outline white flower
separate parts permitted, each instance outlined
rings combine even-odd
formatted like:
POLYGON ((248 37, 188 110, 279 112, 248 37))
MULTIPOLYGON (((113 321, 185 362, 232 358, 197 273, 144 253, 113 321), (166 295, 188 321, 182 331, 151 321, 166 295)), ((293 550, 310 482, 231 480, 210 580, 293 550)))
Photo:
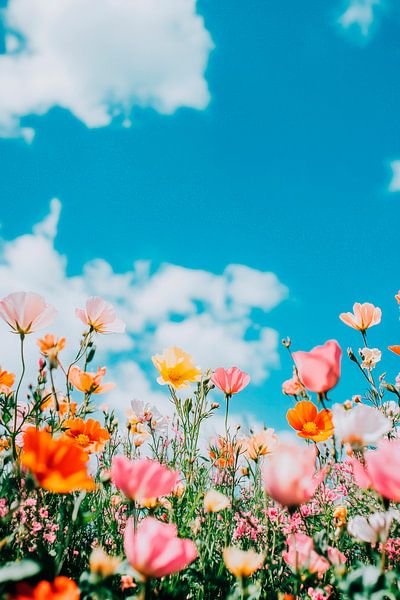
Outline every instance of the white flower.
POLYGON ((337 439, 343 443, 347 443, 360 446, 365 446, 374 443, 385 434, 389 432, 392 427, 392 421, 376 408, 362 404, 358 404, 349 410, 346 410, 342 404, 335 404, 332 408, 332 412, 333 422, 337 439))
POLYGON ((368 543, 375 544, 379 541, 386 543, 392 523, 395 518, 399 522, 400 514, 397 510, 388 510, 390 511, 374 513, 366 517, 358 515, 349 520, 347 529, 351 536, 368 543))
POLYGON ((371 348, 362 348, 364 349, 359 349, 359 353, 363 360, 361 364, 362 368, 372 370, 381 359, 382 353, 379 349, 375 348, 369 349, 371 348))
POLYGON ((216 490, 210 490, 205 494, 204 501, 204 508, 206 512, 218 512, 226 508, 230 507, 230 501, 228 497, 220 492, 216 490))
POLYGON ((397 402, 393 400, 389 401, 387 401, 382 404, 382 409, 385 415, 390 418, 394 420, 398 419, 400 415, 400 408, 397 402))

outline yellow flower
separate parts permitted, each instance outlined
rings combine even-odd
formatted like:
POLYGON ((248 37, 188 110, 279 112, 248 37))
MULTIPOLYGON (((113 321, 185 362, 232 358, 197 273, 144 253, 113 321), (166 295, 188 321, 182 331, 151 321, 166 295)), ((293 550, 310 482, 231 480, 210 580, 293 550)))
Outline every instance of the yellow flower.
POLYGON ((341 527, 343 527, 346 523, 348 511, 346 507, 342 505, 339 505, 335 507, 333 514, 334 519, 336 526, 341 527))
POLYGON ((264 560, 264 556, 255 552, 254 550, 243 551, 235 547, 229 547, 224 549, 223 554, 224 563, 228 570, 237 578, 248 577, 250 576, 262 566, 264 560))
POLYGON ((210 490, 205 494, 204 501, 204 508, 206 512, 218 512, 226 508, 230 507, 230 502, 229 498, 225 495, 221 493, 216 490, 210 490))
POLYGON ((188 387, 189 383, 200 381, 201 375, 201 371, 193 363, 192 357, 187 353, 177 347, 171 347, 164 350, 163 355, 156 355, 151 358, 154 365, 158 370, 161 375, 157 378, 157 382, 162 385, 170 385, 176 389, 188 387))
POLYGON ((101 547, 96 547, 92 552, 90 556, 89 562, 90 568, 91 573, 103 579, 112 576, 116 571, 121 562, 118 557, 113 557, 107 554, 101 547))

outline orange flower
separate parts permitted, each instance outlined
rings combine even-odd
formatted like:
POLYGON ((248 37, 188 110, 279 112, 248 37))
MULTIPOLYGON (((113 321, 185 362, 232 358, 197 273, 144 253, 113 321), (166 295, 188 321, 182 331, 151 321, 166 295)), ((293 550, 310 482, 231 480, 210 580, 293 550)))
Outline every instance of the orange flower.
POLYGON ((392 345, 394 346, 389 346, 388 349, 394 353, 398 355, 400 355, 400 345, 392 345))
POLYGON ((47 334, 42 338, 37 340, 37 345, 39 346, 41 353, 45 356, 53 357, 57 356, 60 351, 65 347, 65 339, 66 338, 62 337, 57 340, 54 334, 47 334))
POLYGON ((1 438, 0 441, 0 452, 1 452, 8 449, 10 446, 10 444, 8 440, 4 438, 1 438))
POLYGON ((332 436, 334 430, 331 412, 329 409, 324 409, 319 412, 316 406, 311 401, 301 401, 296 404, 295 408, 289 409, 287 413, 287 419, 292 428, 298 431, 297 436, 317 442, 325 441, 332 436))
POLYGON ((64 437, 57 439, 52 438, 51 434, 45 431, 41 431, 33 427, 28 427, 23 436, 23 449, 20 456, 20 463, 34 475, 40 487, 55 493, 67 493, 78 490, 93 490, 95 486, 93 479, 88 475, 86 467, 88 456, 84 451, 71 441, 64 437))
POLYGON ((66 420, 62 426, 66 428, 65 435, 84 450, 89 453, 102 451, 106 443, 109 440, 110 436, 107 430, 101 427, 100 422, 90 418, 86 422, 80 418, 72 418, 66 420))
POLYGON ((228 467, 233 466, 236 454, 241 451, 241 446, 234 444, 230 443, 225 437, 219 436, 215 446, 210 446, 209 451, 210 458, 213 460, 215 466, 221 469, 228 467))
POLYGON ((395 299, 396 299, 399 305, 400 305, 400 289, 398 293, 398 294, 395 295, 395 299))
POLYGON ((0 369, 0 393, 7 394, 10 392, 10 388, 14 385, 15 376, 13 373, 3 370, 0 369))
POLYGON ((58 401, 59 407, 59 414, 62 416, 67 415, 69 410, 69 416, 74 416, 76 412, 77 407, 77 403, 75 402, 68 402, 68 398, 62 398, 62 399, 58 401))
POLYGON ((15 593, 7 595, 8 600, 78 600, 80 596, 79 589, 74 581, 64 576, 58 576, 51 582, 44 580, 41 581, 34 587, 24 582, 17 584, 15 593))
POLYGON ((87 372, 83 371, 77 366, 72 366, 69 372, 69 380, 72 385, 79 390, 87 394, 95 394, 107 392, 115 387, 115 383, 110 383, 103 385, 100 384, 106 372, 106 367, 100 368, 99 366, 97 373, 87 372))

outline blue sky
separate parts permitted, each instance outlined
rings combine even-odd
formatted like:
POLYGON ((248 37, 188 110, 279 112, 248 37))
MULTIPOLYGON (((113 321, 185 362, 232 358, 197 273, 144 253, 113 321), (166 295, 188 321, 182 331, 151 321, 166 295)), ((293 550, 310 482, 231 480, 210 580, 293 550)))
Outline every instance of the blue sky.
MULTIPOLYGON (((358 336, 339 322, 338 312, 350 310, 354 301, 370 301, 383 308, 383 324, 371 332, 371 344, 385 348, 388 343, 400 343, 399 317, 394 295, 400 287, 399 258, 400 193, 388 191, 392 177, 391 162, 400 158, 399 6, 394 2, 374 5, 368 13, 369 2, 342 3, 338 0, 273 3, 257 0, 240 3, 204 0, 196 5, 215 48, 207 50, 206 72, 199 73, 211 96, 198 101, 203 105, 195 109, 197 91, 173 110, 158 110, 148 100, 128 111, 132 126, 121 127, 122 116, 103 127, 87 127, 87 119, 51 103, 43 116, 29 115, 29 107, 19 110, 22 125, 36 130, 32 143, 25 142, 15 124, 0 139, 0 185, 2 236, 9 241, 28 231, 48 213, 49 199, 59 197, 63 208, 55 244, 57 252, 68 257, 67 276, 81 274, 84 263, 100 257, 124 274, 136 260, 152 260, 152 270, 165 263, 221 274, 228 264, 246 265, 261 272, 273 272, 288 289, 288 295, 269 312, 253 306, 249 318, 292 338, 296 349, 307 349, 330 338, 337 338, 344 349, 349 345, 358 348, 358 336), (354 24, 345 29, 337 20, 357 4, 365 7, 354 24)), ((280 348, 281 367, 243 396, 243 402, 270 425, 282 428, 284 409, 290 405, 279 392, 282 380, 290 376, 290 364, 280 348)), ((364 388, 345 359, 343 382, 334 397, 340 402, 364 388)), ((399 359, 385 351, 385 369, 393 376, 400 368, 399 359)), ((0 63, 0 87, 8 84, 0 63)), ((0 127, 3 112, 10 109, 0 104, 0 127)), ((177 64, 184 56, 177 53, 177 64)))

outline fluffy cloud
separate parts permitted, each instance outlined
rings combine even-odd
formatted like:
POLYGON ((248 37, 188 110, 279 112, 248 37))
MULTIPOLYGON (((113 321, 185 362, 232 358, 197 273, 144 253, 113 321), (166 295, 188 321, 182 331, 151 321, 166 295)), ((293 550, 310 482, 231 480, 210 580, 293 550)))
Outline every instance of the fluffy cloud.
MULTIPOLYGON (((148 262, 136 261, 130 271, 116 274, 110 264, 99 258, 85 264, 80 274, 69 276, 66 271, 67 261, 54 246, 61 206, 60 201, 53 199, 49 216, 33 228, 33 233, 22 235, 11 241, 2 241, 0 248, 0 298, 15 290, 37 291, 60 311, 52 329, 55 334, 67 336, 67 346, 63 353, 66 362, 72 359, 82 331, 82 323, 75 317, 74 308, 83 307, 87 296, 99 295, 114 303, 120 316, 127 322, 127 333, 97 337, 98 353, 95 363, 110 365, 108 380, 116 380, 117 390, 103 399, 123 411, 134 397, 154 403, 164 412, 167 404, 165 390, 155 384, 155 373, 150 359, 151 355, 172 344, 180 345, 192 353, 198 364, 204 368, 236 364, 250 373, 255 384, 261 384, 268 376, 269 370, 278 364, 278 333, 258 320, 261 311, 269 311, 286 297, 287 290, 273 273, 264 272, 241 265, 230 264, 221 275, 164 263, 155 270, 148 262)), ((9 333, 5 324, 0 322, 0 364, 7 369, 19 371, 18 352, 18 336, 9 333)), ((39 335, 31 335, 26 342, 28 361, 33 364, 38 357, 35 339, 39 335)), ((26 379, 35 377, 32 370, 26 379)))
POLYGON ((66 108, 89 127, 107 126, 116 115, 126 116, 125 123, 129 125, 129 116, 133 105, 151 107, 162 113, 168 114, 183 106, 203 109, 209 102, 209 93, 204 74, 212 42, 203 20, 196 12, 196 0, 56 0, 9 0, 3 14, 6 30, 6 53, 0 56, 0 134, 4 136, 24 135, 30 142, 33 130, 21 127, 21 118, 29 114, 42 115, 55 106, 66 108))
POLYGON ((343 14, 340 17, 338 22, 345 30, 356 28, 362 36, 367 37, 370 33, 372 27, 374 23, 376 15, 376 9, 382 4, 381 0, 350 0, 347 8, 343 14))
POLYGON ((392 192, 400 192, 400 160, 395 160, 390 163, 390 164, 392 171, 392 177, 391 181, 389 185, 389 191, 392 192))

